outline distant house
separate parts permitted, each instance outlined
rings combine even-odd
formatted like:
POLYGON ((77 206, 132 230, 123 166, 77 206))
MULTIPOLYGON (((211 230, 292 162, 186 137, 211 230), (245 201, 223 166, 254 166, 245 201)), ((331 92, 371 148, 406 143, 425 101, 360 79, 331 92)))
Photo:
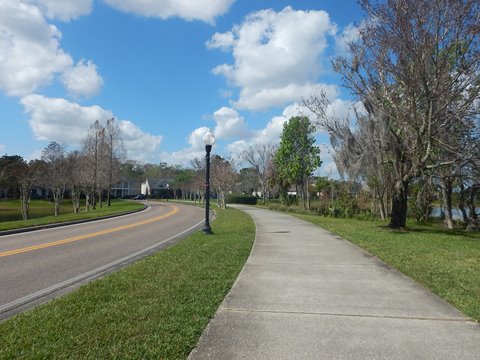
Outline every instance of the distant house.
POLYGON ((112 194, 114 197, 121 198, 131 197, 137 195, 141 193, 141 183, 140 181, 136 179, 131 178, 129 179, 125 179, 122 181, 112 186, 112 194))
POLYGON ((157 198, 163 198, 168 196, 170 189, 170 179, 146 179, 141 185, 141 194, 152 197, 157 198))

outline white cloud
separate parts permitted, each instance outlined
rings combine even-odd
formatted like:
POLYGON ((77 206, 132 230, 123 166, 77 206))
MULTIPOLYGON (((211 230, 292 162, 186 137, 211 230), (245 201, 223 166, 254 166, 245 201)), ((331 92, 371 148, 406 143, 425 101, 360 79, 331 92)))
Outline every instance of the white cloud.
POLYGON ((30 0, 31 3, 35 4, 45 13, 48 18, 54 19, 54 18, 66 21, 72 20, 84 15, 91 14, 92 8, 93 0, 30 0))
POLYGON ((250 146, 258 144, 268 144, 277 145, 280 141, 281 134, 283 130, 284 123, 292 117, 300 114, 300 106, 295 103, 288 106, 283 110, 282 115, 276 116, 271 119, 263 129, 256 130, 252 130, 250 138, 233 142, 227 146, 228 151, 232 154, 233 158, 239 159, 242 152, 248 149, 250 146))
POLYGON ((162 161, 172 165, 181 165, 184 167, 188 167, 191 165, 191 161, 196 158, 201 158, 205 156, 205 146, 203 140, 204 135, 211 129, 205 127, 201 127, 196 129, 188 136, 187 140, 190 145, 190 147, 185 148, 175 152, 170 153, 166 152, 163 152, 160 157, 162 161))
POLYGON ((214 112, 213 117, 216 123, 216 126, 214 130, 214 135, 219 139, 228 139, 230 138, 247 136, 249 132, 246 124, 244 118, 240 116, 236 110, 227 107, 223 107, 218 110, 214 112))
POLYGON ((6 150, 6 146, 4 144, 0 144, 0 154, 4 154, 6 150))
POLYGON ((340 176, 332 155, 332 150, 331 145, 326 143, 318 144, 316 145, 320 147, 321 152, 320 156, 322 163, 321 165, 314 173, 315 176, 321 176, 325 177, 338 179, 340 176))
POLYGON ((15 1, 0 1, 0 87, 7 95, 16 96, 22 96, 32 93, 38 88, 49 84, 56 73, 60 73, 72 65, 73 61, 59 46, 61 35, 60 31, 54 26, 47 23, 39 8, 33 5, 15 1))
POLYGON ((207 43, 207 47, 231 51, 234 58, 234 64, 222 64, 213 69, 213 73, 217 75, 223 75, 231 85, 241 88, 240 97, 234 105, 241 109, 258 110, 280 105, 297 100, 317 86, 313 84, 315 80, 321 72, 320 57, 327 45, 327 35, 334 35, 337 27, 330 20, 328 14, 324 11, 295 11, 291 7, 287 7, 281 11, 263 10, 248 15, 243 23, 234 27, 231 31, 224 33, 215 33, 207 43))
MULTIPOLYGON (((119 123, 119 127, 121 131, 121 135, 123 140, 123 144, 127 152, 127 158, 140 161, 151 161, 162 140, 162 136, 154 135, 144 132, 137 126, 129 120, 121 120, 119 123)), ((155 162, 159 161, 155 157, 155 162)))
POLYGON ((24 157, 25 160, 28 161, 39 159, 41 159, 43 151, 43 147, 42 149, 39 149, 35 150, 29 154, 24 157))
MULTIPOLYGON (((50 98, 40 95, 29 95, 21 99, 21 103, 30 117, 29 123, 35 138, 39 140, 54 141, 74 146, 79 146, 87 134, 89 126, 97 120, 103 122, 115 116, 110 110, 106 110, 98 106, 82 106, 76 103, 70 102, 61 98, 50 98)), ((144 161, 149 159, 157 149, 162 141, 162 137, 149 134, 144 132, 129 120, 120 120, 119 125, 125 148, 127 152, 127 157, 134 160, 144 161)))
POLYGON ((273 106, 281 106, 292 101, 297 101, 302 98, 306 98, 314 93, 326 92, 328 98, 334 98, 338 93, 337 85, 313 84, 309 83, 301 84, 291 83, 283 87, 256 89, 246 88, 242 89, 239 100, 233 103, 235 106, 241 109, 260 110, 273 106))
POLYGON ((103 0, 109 5, 119 10, 126 12, 130 12, 141 16, 150 17, 157 17, 163 19, 174 17, 179 17, 188 20, 201 20, 209 23, 213 23, 216 17, 226 13, 235 0, 144 0, 140 1, 136 0, 103 0))
POLYGON ((229 31, 225 33, 215 33, 210 40, 208 40, 206 44, 208 48, 212 49, 217 48, 218 48, 224 51, 228 51, 236 43, 234 35, 231 31, 229 31))
POLYGON ((65 70, 62 76, 62 81, 70 94, 77 97, 80 96, 89 97, 98 94, 103 84, 103 78, 98 74, 96 65, 90 61, 81 60, 75 66, 65 70))
POLYGON ((349 50, 349 44, 356 41, 359 37, 361 28, 363 23, 359 27, 353 24, 350 24, 346 27, 336 36, 335 40, 336 46, 336 50, 337 54, 344 55, 348 54, 349 50))
POLYGON ((206 127, 196 128, 188 137, 188 143, 192 146, 189 148, 195 151, 203 150, 205 146, 204 143, 203 138, 205 135, 210 129, 206 127))
POLYGON ((74 144, 79 145, 85 137, 89 126, 97 120, 106 120, 113 117, 113 113, 98 106, 91 106, 85 107, 76 103, 70 102, 62 98, 48 98, 42 95, 37 95, 33 94, 22 98, 21 103, 30 117, 29 123, 35 138, 39 140, 56 141, 60 143, 74 144))

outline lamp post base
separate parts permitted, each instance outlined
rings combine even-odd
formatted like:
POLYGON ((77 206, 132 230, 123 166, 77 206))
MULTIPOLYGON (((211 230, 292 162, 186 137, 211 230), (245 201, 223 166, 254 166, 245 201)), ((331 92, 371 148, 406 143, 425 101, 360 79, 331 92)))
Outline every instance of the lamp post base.
POLYGON ((204 234, 213 234, 213 232, 211 228, 209 227, 211 226, 206 225, 202 228, 204 229, 202 230, 204 234))

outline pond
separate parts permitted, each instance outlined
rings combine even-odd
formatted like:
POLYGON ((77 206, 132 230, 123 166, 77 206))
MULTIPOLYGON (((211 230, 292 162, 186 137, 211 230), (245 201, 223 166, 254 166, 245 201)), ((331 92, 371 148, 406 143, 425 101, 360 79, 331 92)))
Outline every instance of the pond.
MULTIPOLYGON (((442 217, 442 208, 441 208, 437 206, 433 207, 431 211, 430 216, 434 218, 438 218, 442 217)), ((452 216, 453 220, 456 220, 463 221, 463 217, 459 209, 457 208, 452 208, 452 216)), ((478 215, 480 212, 480 207, 475 209, 478 215)), ((469 212, 467 208, 467 215, 469 215, 469 212)))
MULTIPOLYGON (((22 220, 22 217, 20 208, 16 209, 12 208, 0 208, 0 222, 14 221, 18 220, 22 220)), ((29 212, 29 218, 31 219, 35 218, 39 218, 47 216, 54 215, 54 211, 53 208, 31 208, 29 212)))

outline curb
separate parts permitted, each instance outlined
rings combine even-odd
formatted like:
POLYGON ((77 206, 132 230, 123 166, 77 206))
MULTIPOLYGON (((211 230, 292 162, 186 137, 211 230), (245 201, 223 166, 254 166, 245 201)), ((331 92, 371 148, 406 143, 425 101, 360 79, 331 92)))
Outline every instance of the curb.
POLYGON ((148 208, 148 205, 144 204, 143 203, 144 207, 142 209, 134 210, 129 211, 116 214, 114 214, 93 218, 62 222, 55 223, 42 225, 27 227, 15 229, 7 230, 0 231, 0 237, 2 236, 15 234, 34 231, 38 230, 54 228, 58 227, 71 225, 85 223, 99 220, 112 218, 121 216, 135 213, 143 211, 148 208))

